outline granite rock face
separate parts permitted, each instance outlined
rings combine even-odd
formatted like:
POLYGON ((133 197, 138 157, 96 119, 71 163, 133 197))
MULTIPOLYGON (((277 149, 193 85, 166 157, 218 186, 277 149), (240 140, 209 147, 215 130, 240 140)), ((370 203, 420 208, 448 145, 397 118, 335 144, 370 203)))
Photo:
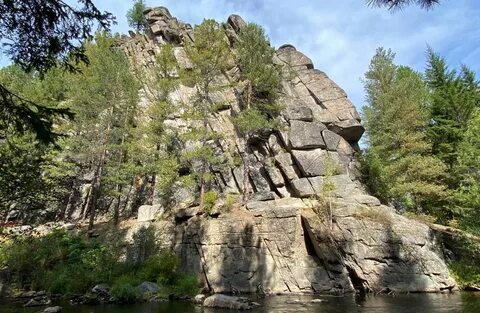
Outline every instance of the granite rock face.
MULTIPOLYGON (((141 225, 147 223, 168 231, 158 238, 160 246, 173 248, 181 259, 183 268, 199 274, 207 290, 215 293, 258 292, 274 293, 311 292, 343 294, 357 290, 381 292, 438 291, 451 288, 455 283, 450 276, 437 239, 428 226, 408 220, 382 205, 378 199, 368 194, 361 182, 355 153, 364 130, 358 113, 344 91, 323 72, 315 68, 311 60, 291 45, 283 45, 277 51, 272 61, 286 73, 281 84, 281 102, 286 105, 281 114, 284 125, 281 130, 251 142, 245 142, 234 127, 231 117, 240 112, 242 91, 246 82, 239 81, 238 68, 235 64, 222 77, 218 77, 218 83, 234 87, 223 88, 211 98, 220 105, 207 121, 213 131, 222 134, 222 138, 211 143, 219 153, 233 151, 242 158, 248 158, 249 169, 247 177, 242 162, 232 162, 228 168, 211 168, 213 180, 212 187, 222 196, 243 193, 245 176, 251 185, 253 194, 247 204, 230 211, 216 208, 215 214, 208 216, 196 207, 195 190, 179 190, 175 196, 176 209, 171 219, 153 221, 152 206, 142 209, 141 225)), ((120 41, 135 70, 147 73, 152 70, 156 55, 163 43, 172 43, 179 68, 190 69, 192 65, 184 50, 185 42, 194 41, 192 26, 178 20, 165 8, 152 8, 145 11, 148 23, 145 34, 132 34, 120 41)), ((245 22, 239 15, 232 15, 224 25, 225 39, 230 42, 232 49, 245 22)), ((195 87, 181 85, 168 95, 173 103, 191 105, 195 87)), ((174 112, 164 122, 181 133, 194 126, 181 118, 181 112, 174 112)), ((153 102, 146 87, 142 92, 141 109, 146 110, 153 102)), ((199 143, 189 142, 184 146, 187 150, 199 143)), ((130 236, 139 229, 128 231, 130 236)))

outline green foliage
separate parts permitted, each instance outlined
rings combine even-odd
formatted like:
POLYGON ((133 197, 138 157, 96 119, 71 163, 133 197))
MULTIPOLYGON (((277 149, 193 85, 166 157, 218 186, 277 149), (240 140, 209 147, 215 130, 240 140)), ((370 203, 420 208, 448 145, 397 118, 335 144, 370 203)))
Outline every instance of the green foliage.
POLYGON ((38 290, 43 289, 56 293, 79 292, 84 292, 96 284, 111 280, 114 274, 117 256, 114 248, 105 246, 93 241, 88 241, 81 237, 69 235, 63 231, 56 231, 46 236, 37 238, 17 238, 1 246, 0 257, 1 266, 7 275, 10 281, 17 283, 21 286, 28 284, 33 288, 38 290))
POLYGON ((204 204, 204 208, 205 212, 210 213, 214 207, 218 199, 218 194, 216 191, 212 190, 209 191, 205 193, 204 204))
POLYGON ((407 218, 415 220, 422 222, 426 224, 432 224, 437 222, 437 218, 431 215, 423 213, 407 212, 406 211, 405 215, 407 218))
POLYGON ((235 47, 237 51, 238 61, 243 77, 251 83, 254 95, 269 100, 276 99, 279 88, 281 78, 279 69, 273 64, 274 48, 270 44, 263 28, 255 23, 248 23, 245 27, 241 28, 235 47))
POLYGON ((480 109, 478 109, 471 119, 462 141, 459 145, 458 157, 457 161, 456 174, 459 180, 457 189, 454 192, 454 199, 457 206, 457 211, 461 212, 459 220, 459 226, 464 229, 479 235, 480 233, 480 226, 478 223, 480 216, 480 141, 479 137, 480 131, 480 109))
POLYGON ((214 140, 218 140, 221 134, 215 134, 211 129, 209 122, 210 115, 217 110, 221 103, 216 103, 213 99, 214 93, 219 93, 228 86, 219 79, 231 65, 231 53, 224 30, 220 24, 213 20, 204 20, 201 24, 196 26, 194 30, 195 43, 186 43, 185 50, 189 59, 193 65, 192 69, 180 71, 183 82, 196 87, 196 92, 190 100, 192 105, 187 109, 183 117, 194 126, 184 136, 186 146, 188 144, 193 147, 185 151, 181 158, 186 168, 190 168, 191 177, 195 179, 200 190, 200 204, 203 205, 205 192, 208 191, 211 178, 210 171, 212 167, 220 168, 226 163, 219 152, 214 150, 214 140))
POLYGON ((388 8, 390 10, 402 9, 410 5, 414 4, 419 6, 425 9, 429 9, 440 3, 440 0, 367 0, 368 4, 373 6, 384 7, 388 8))
POLYGON ((275 129, 278 129, 280 124, 279 120, 275 119, 269 119, 268 116, 263 113, 259 110, 255 108, 247 108, 241 112, 237 116, 233 118, 233 122, 237 127, 240 133, 247 138, 262 131, 269 132, 275 129))
POLYGON ((385 201, 392 201, 402 208, 414 210, 426 210, 434 214, 440 215, 444 214, 436 209, 440 200, 446 197, 445 187, 442 183, 445 167, 442 163, 431 154, 431 146, 427 140, 425 130, 428 124, 428 116, 424 105, 427 100, 427 91, 421 75, 406 67, 400 67, 394 64, 394 55, 391 51, 380 48, 372 60, 364 81, 368 104, 363 109, 367 134, 370 147, 364 156, 364 171, 368 185, 374 194, 385 201))
POLYGON ((174 294, 181 295, 195 296, 199 291, 199 283, 197 277, 194 275, 189 274, 181 273, 178 279, 175 284, 171 290, 174 294))
POLYGON ((130 249, 130 255, 127 254, 127 261, 137 266, 141 265, 145 262, 152 256, 158 253, 158 249, 156 241, 156 233, 157 229, 151 225, 147 227, 143 226, 132 236, 133 242, 132 249, 130 249))
POLYGON ((250 139, 256 136, 259 138, 267 138, 272 131, 279 130, 281 126, 281 122, 278 118, 280 112, 284 107, 278 103, 278 94, 281 79, 280 70, 273 62, 274 51, 265 35, 264 29, 254 23, 250 23, 241 28, 235 47, 237 62, 239 65, 243 88, 242 94, 243 98, 242 111, 233 118, 233 122, 239 133, 245 140, 247 144, 243 156, 242 154, 243 165, 246 170, 243 187, 244 193, 244 200, 247 200, 250 192, 250 185, 247 178, 249 174, 248 170, 250 167, 248 163, 250 139))
POLYGON ((199 91, 202 102, 208 101, 210 97, 210 88, 216 76, 221 74, 228 69, 231 56, 227 38, 221 25, 217 22, 211 19, 206 19, 199 25, 195 26, 194 31, 195 42, 186 44, 185 49, 187 54, 194 67, 194 68, 183 74, 183 79, 192 84, 197 84, 201 89, 199 91))
POLYGON ((134 0, 134 2, 133 7, 128 10, 126 17, 127 17, 127 21, 129 26, 134 28, 138 31, 140 31, 144 29, 146 23, 146 19, 143 13, 146 7, 143 0, 134 0))
POLYGON ((457 234, 449 238, 448 244, 454 246, 455 255, 452 261, 448 263, 450 273, 458 284, 460 288, 471 287, 480 288, 480 244, 477 238, 473 239, 464 234, 457 234))
POLYGON ((140 282, 136 277, 131 274, 127 274, 119 277, 114 281, 111 290, 111 295, 119 300, 124 303, 133 303, 138 299, 140 295, 138 290, 136 287, 140 282))
POLYGON ((283 107, 277 102, 281 79, 280 70, 273 62, 274 51, 269 42, 262 27, 253 23, 249 23, 240 30, 239 36, 235 46, 237 55, 237 59, 241 72, 241 76, 247 83, 244 91, 246 99, 245 111, 243 111, 236 121, 241 133, 248 135, 263 129, 278 129, 279 123, 276 119, 283 107), (251 119, 250 123, 247 122, 251 119))
POLYGON ((449 174, 448 179, 449 187, 454 188, 458 186, 458 177, 455 176, 455 170, 457 163, 459 147, 476 107, 480 106, 480 83, 475 80, 475 75, 471 70, 464 66, 458 75, 454 70, 448 70, 445 59, 441 57, 430 48, 428 50, 428 62, 425 75, 427 84, 431 95, 431 100, 428 106, 431 121, 427 132, 428 138, 433 144, 433 153, 447 165, 449 174))
POLYGON ((112 295, 123 302, 134 302, 139 295, 136 287, 143 281, 157 282, 170 292, 191 295, 198 291, 198 281, 195 276, 180 271, 180 261, 172 251, 168 250, 157 251, 141 262, 131 264, 129 260, 125 261, 120 260, 120 248, 122 244, 117 242, 118 246, 109 245, 77 235, 71 235, 60 229, 42 237, 17 238, 4 244, 0 247, 0 269, 4 278, 10 283, 14 283, 20 288, 29 287, 33 290, 46 290, 53 293, 65 294, 70 293, 83 293, 88 291, 95 285, 101 283, 107 283, 112 285, 112 295))
MULTIPOLYGON (((82 6, 74 6, 55 0, 47 0, 39 2, 35 0, 5 1, 0 3, 0 40, 8 43, 8 47, 4 51, 14 63, 19 65, 23 70, 43 75, 50 69, 62 66, 71 71, 75 71, 77 61, 89 62, 82 47, 83 42, 92 35, 92 28, 95 23, 100 29, 108 30, 114 19, 110 13, 99 11, 90 1, 81 0, 82 6)), ((68 109, 51 107, 24 96, 9 88, 0 81, 0 140, 7 136, 31 133, 40 141, 47 144, 55 141, 58 137, 53 128, 55 120, 59 117, 73 117, 68 109)))
POLYGON ((468 286, 473 287, 480 287, 480 268, 477 263, 474 263, 462 261, 455 261, 450 264, 449 267, 450 272, 455 280, 459 285, 460 288, 464 288, 468 286))
POLYGON ((142 280, 147 281, 156 281, 161 284, 170 286, 175 284, 176 281, 179 274, 178 270, 180 265, 178 259, 172 251, 166 250, 162 250, 158 255, 154 255, 148 258, 146 262, 142 266, 141 270, 139 272, 139 276, 142 280))
POLYGON ((239 199, 238 195, 232 194, 227 194, 226 198, 225 199, 225 203, 224 201, 223 207, 225 210, 229 210, 237 203, 239 199))

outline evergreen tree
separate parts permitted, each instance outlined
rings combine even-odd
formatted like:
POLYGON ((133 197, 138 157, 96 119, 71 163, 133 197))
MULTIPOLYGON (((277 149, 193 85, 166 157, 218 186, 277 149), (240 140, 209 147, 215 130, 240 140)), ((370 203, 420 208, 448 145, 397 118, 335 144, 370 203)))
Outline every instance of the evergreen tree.
POLYGON ((280 124, 277 118, 282 108, 278 103, 278 92, 281 78, 279 69, 273 63, 274 51, 265 35, 263 28, 253 23, 249 23, 240 30, 238 40, 235 45, 238 62, 241 72, 241 77, 244 81, 244 104, 241 112, 233 120, 239 132, 245 140, 245 146, 242 157, 244 168, 244 200, 247 200, 250 192, 249 171, 250 166, 249 162, 250 142, 254 137, 261 138, 264 134, 268 139, 268 133, 278 128, 280 124))
POLYGON ((480 109, 477 109, 472 118, 469 124, 462 141, 459 146, 458 158, 457 177, 460 177, 459 186, 455 192, 455 198, 457 205, 463 211, 461 217, 462 226, 466 226, 468 230, 480 233, 478 222, 480 215, 480 127, 480 109))
POLYGON ((394 54, 389 50, 379 48, 372 60, 364 82, 367 98, 367 104, 363 109, 365 120, 366 131, 369 143, 369 147, 365 156, 367 167, 367 182, 374 193, 385 201, 392 201, 401 207, 420 210, 427 210, 440 216, 440 212, 435 212, 432 204, 445 196, 445 188, 441 183, 444 170, 443 164, 431 155, 431 147, 425 137, 425 132, 428 122, 428 118, 425 106, 428 94, 421 76, 408 67, 400 67, 394 64, 394 54))
MULTIPOLYGON (((61 66, 71 71, 75 71, 77 62, 88 62, 82 43, 92 35, 92 28, 95 24, 104 30, 108 30, 114 19, 110 13, 99 11, 90 0, 81 0, 75 1, 83 6, 78 7, 56 0, 25 0, 23 1, 0 1, 0 39, 6 48, 4 52, 12 61, 26 71, 34 71, 40 75, 45 74, 49 69, 61 66)), ((18 134, 33 132, 37 138, 45 143, 53 143, 58 136, 53 130, 54 118, 59 117, 72 117, 71 112, 64 108, 53 108, 19 95, 0 83, 0 139, 4 139, 7 133, 14 131, 18 134)))
POLYGON ((151 203, 160 197, 166 204, 170 204, 169 200, 172 194, 178 174, 179 149, 178 142, 178 135, 175 130, 170 127, 165 122, 178 109, 170 99, 169 94, 179 85, 177 62, 174 55, 172 45, 168 44, 163 44, 157 56, 155 64, 152 70, 144 75, 138 72, 144 88, 146 96, 152 104, 145 112, 145 122, 140 124, 135 130, 134 139, 131 149, 136 151, 135 156, 136 162, 142 165, 139 174, 148 176, 151 183, 152 189, 151 195, 148 201, 151 203))
MULTIPOLYGON (((12 209, 27 209, 29 212, 20 212, 30 215, 34 214, 33 209, 38 208, 48 208, 60 199, 65 188, 61 185, 65 181, 58 181, 51 171, 47 172, 46 169, 56 165, 54 146, 38 140, 36 132, 27 130, 22 133, 18 133, 16 127, 11 128, 8 120, 0 119, 0 124, 5 123, 3 128, 5 137, 0 142, 0 212, 6 214, 12 209)), ((0 83, 19 96, 30 99, 35 102, 42 102, 46 108, 61 108, 61 103, 64 99, 66 85, 62 83, 63 72, 59 70, 53 70, 46 74, 43 79, 32 73, 26 73, 19 66, 13 65, 0 70, 0 83)), ((51 121, 61 122, 60 120, 51 118, 51 121)))
POLYGON ((426 9, 429 9, 436 5, 441 1, 439 0, 367 0, 370 5, 381 7, 386 7, 391 10, 397 9, 401 9, 407 6, 414 4, 426 9))
POLYGON ((448 169, 448 184, 450 188, 455 189, 458 185, 458 178, 455 177, 455 168, 457 165, 459 145, 462 140, 467 127, 472 116, 472 113, 476 107, 480 106, 480 86, 479 82, 475 80, 475 74, 464 65, 460 74, 448 69, 445 59, 441 57, 430 48, 428 50, 428 63, 425 75, 431 98, 428 108, 430 116, 430 124, 428 130, 428 138, 433 144, 433 153, 447 165, 448 169))
MULTIPOLYGON (((93 178, 83 214, 90 217, 89 227, 92 228, 96 212, 97 200, 102 189, 114 187, 118 195, 131 176, 122 174, 127 152, 127 141, 130 135, 133 119, 136 114, 136 106, 138 98, 138 89, 136 81, 130 71, 126 57, 122 51, 115 47, 115 39, 105 34, 98 34, 93 42, 86 44, 86 53, 90 61, 90 65, 81 68, 81 74, 72 75, 72 89, 69 96, 69 102, 76 115, 76 119, 71 125, 69 131, 73 135, 64 145, 66 152, 76 163, 81 165, 81 170, 93 171, 93 178), (108 176, 105 187, 103 179, 108 176)), ((121 199, 117 196, 117 204, 121 199)), ((115 212, 116 220, 119 212, 115 212)))
POLYGON ((200 187, 200 207, 204 206, 204 196, 212 179, 211 170, 213 166, 219 166, 223 161, 215 151, 214 142, 219 139, 218 134, 213 133, 209 124, 209 116, 216 112, 220 104, 214 102, 212 97, 227 87, 221 78, 230 65, 231 53, 226 35, 220 24, 213 20, 204 20, 201 24, 196 26, 194 30, 195 42, 186 45, 185 50, 189 59, 192 63, 194 69, 182 71, 182 77, 185 83, 196 88, 196 93, 191 102, 192 106, 187 111, 186 118, 193 124, 193 128, 185 135, 185 139, 194 145, 183 154, 182 160, 190 165, 193 177, 200 187))
POLYGON ((126 16, 127 16, 128 25, 133 28, 134 28, 138 31, 142 31, 144 28, 146 24, 146 20, 143 12, 145 11, 146 7, 143 0, 134 0, 134 3, 132 8, 128 11, 126 16))

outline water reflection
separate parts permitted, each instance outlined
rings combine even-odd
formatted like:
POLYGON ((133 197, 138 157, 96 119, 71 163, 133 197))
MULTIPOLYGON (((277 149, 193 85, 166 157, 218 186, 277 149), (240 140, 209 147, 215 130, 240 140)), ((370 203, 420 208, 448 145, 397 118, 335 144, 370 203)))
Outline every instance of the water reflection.
MULTIPOLYGON (((374 296, 370 295, 364 296, 333 297, 325 296, 314 297, 310 296, 283 296, 269 297, 265 299, 258 299, 258 302, 262 303, 262 307, 249 312, 254 313, 314 313, 318 312, 327 313, 343 313, 347 312, 364 313, 428 313, 432 312, 437 313, 476 313, 480 312, 480 294, 470 293, 455 293, 451 294, 415 294, 391 296, 374 296), (321 303, 310 303, 313 298, 326 300, 321 303), (286 303, 297 299, 301 302, 293 304, 286 303)), ((189 303, 175 302, 173 303, 122 305, 90 306, 71 306, 63 304, 63 313, 228 313, 233 311, 203 308, 189 303)), ((5 304, 0 304, 0 313, 29 313, 38 312, 39 308, 24 309, 5 304)))

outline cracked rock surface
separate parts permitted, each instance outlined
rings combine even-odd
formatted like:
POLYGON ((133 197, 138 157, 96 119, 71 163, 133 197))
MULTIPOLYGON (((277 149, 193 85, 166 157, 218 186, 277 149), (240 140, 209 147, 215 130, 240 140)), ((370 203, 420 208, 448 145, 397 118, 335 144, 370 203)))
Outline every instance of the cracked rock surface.
MULTIPOLYGON (((154 221, 156 209, 149 207, 142 208, 142 218, 139 225, 156 225, 165 232, 157 239, 164 247, 172 247, 181 258, 183 269, 200 275, 206 288, 216 293, 255 292, 261 290, 272 293, 295 292, 344 293, 359 291, 389 292, 440 291, 456 285, 448 271, 439 240, 427 225, 409 220, 395 213, 392 208, 381 205, 378 199, 368 194, 361 182, 355 155, 358 150, 358 142, 364 131, 359 115, 344 91, 323 72, 314 68, 312 60, 288 43, 277 49, 273 62, 287 73, 281 83, 280 101, 286 106, 281 115, 285 128, 253 143, 247 143, 238 134, 230 118, 240 112, 242 87, 246 84, 238 80, 238 68, 235 64, 217 81, 231 87, 223 89, 211 98, 220 105, 218 111, 211 114, 208 123, 212 130, 223 135, 215 144, 216 151, 231 151, 249 159, 249 178, 254 194, 246 205, 229 211, 218 209, 214 217, 202 215, 196 207, 194 190, 180 189, 174 198, 177 209, 172 220, 154 221), (333 190, 327 192, 326 186, 333 186, 333 190)), ((184 43, 194 41, 192 26, 178 20, 165 8, 151 8, 146 11, 147 25, 145 34, 132 33, 122 38, 121 44, 136 70, 147 73, 152 70, 156 55, 163 43, 171 43, 174 47, 174 54, 181 69, 190 69, 192 65, 184 50, 184 43)), ((224 169, 211 168, 214 179, 212 187, 222 195, 242 193, 245 170, 242 165, 233 165, 224 169)), ((232 15, 224 25, 226 39, 233 45, 245 22, 239 15, 232 15)), ((168 95, 173 103, 187 105, 196 88, 181 85, 168 95)), ((165 123, 181 133, 195 126, 182 119, 179 111, 169 115, 165 123)), ((152 104, 146 87, 142 92, 141 107, 145 110, 152 104)))

